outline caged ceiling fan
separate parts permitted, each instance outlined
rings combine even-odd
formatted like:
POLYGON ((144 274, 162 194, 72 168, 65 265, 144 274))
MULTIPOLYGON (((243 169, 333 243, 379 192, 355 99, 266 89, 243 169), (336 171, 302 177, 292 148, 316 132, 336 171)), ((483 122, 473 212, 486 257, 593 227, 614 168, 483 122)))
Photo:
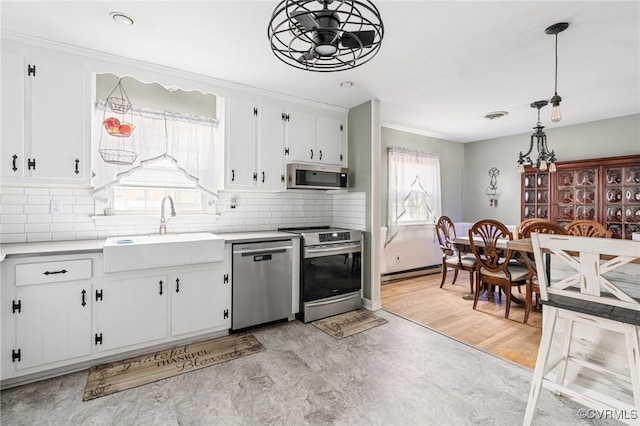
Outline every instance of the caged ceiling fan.
POLYGON ((368 0, 284 0, 275 9, 268 27, 268 34, 274 54, 282 61, 294 67, 311 71, 324 72, 341 71, 359 66, 371 60, 379 50, 383 36, 383 25, 377 8, 368 0))

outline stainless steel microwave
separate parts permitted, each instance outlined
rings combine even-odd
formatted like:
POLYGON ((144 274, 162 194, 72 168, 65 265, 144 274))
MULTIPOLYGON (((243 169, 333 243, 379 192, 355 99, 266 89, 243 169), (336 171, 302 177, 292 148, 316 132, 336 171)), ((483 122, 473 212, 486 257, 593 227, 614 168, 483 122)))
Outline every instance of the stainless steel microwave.
POLYGON ((287 189, 339 189, 348 187, 348 169, 339 166, 331 165, 319 165, 307 164, 291 163, 287 165, 287 189))

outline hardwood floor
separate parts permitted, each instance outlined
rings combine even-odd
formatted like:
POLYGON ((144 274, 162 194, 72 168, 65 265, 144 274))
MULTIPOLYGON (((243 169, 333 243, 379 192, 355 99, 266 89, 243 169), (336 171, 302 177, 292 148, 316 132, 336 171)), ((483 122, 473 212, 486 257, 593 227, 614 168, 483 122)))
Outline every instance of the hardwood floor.
MULTIPOLYGON (((505 300, 504 294, 500 302, 497 297, 490 301, 486 294, 481 296, 476 310, 472 310, 473 300, 464 300, 463 296, 468 294, 469 288, 468 274, 461 270, 455 285, 452 285, 453 271, 449 271, 444 287, 440 289, 441 273, 434 274, 388 283, 381 286, 382 305, 385 310, 414 321, 456 339, 530 368, 534 368, 539 344, 542 332, 541 325, 541 312, 532 310, 527 324, 523 324, 524 308, 514 303, 511 307, 509 320, 504 318, 505 300)), ((522 296, 524 300, 524 286, 522 296)))

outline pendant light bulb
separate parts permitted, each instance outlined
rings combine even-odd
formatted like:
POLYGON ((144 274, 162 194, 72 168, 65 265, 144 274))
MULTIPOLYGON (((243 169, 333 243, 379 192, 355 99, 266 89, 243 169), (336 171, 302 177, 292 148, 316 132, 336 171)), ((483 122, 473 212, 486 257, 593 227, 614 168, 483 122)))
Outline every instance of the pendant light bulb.
POLYGON ((561 121, 562 117, 561 111, 560 108, 561 97, 555 93, 553 97, 551 98, 550 103, 552 104, 551 121, 555 123, 561 121))

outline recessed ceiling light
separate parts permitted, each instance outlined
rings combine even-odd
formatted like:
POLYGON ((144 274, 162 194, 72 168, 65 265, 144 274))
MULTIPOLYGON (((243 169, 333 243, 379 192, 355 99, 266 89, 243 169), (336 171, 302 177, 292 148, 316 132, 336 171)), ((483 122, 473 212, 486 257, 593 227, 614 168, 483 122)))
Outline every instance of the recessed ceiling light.
POLYGON ((111 12, 110 15, 113 20, 118 23, 124 25, 130 26, 134 24, 134 22, 133 18, 121 12, 111 12))
POLYGON ((495 120, 503 117, 509 114, 507 111, 495 111, 485 114, 484 118, 491 120, 495 120))
POLYGON ((344 88, 349 88, 353 86, 354 84, 353 82, 349 81, 345 81, 340 83, 340 86, 344 88))

